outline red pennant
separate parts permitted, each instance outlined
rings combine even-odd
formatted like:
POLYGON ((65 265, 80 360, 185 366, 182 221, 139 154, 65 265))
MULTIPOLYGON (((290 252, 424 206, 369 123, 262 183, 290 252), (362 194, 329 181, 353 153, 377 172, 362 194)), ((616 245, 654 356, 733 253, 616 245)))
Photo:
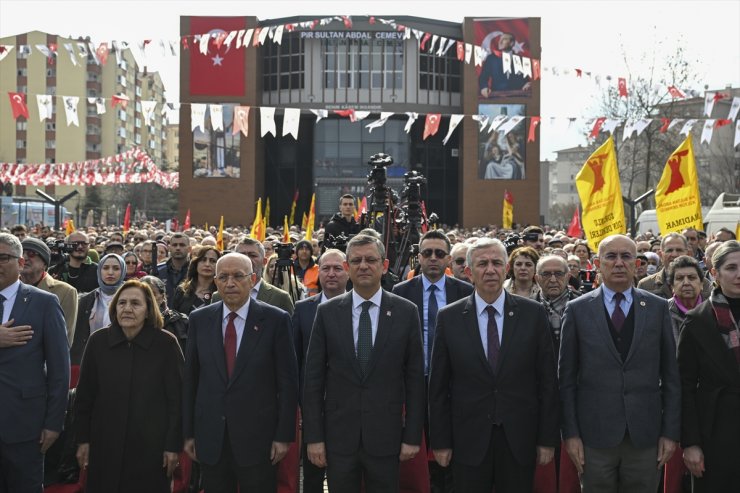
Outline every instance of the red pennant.
POLYGON ((457 57, 458 61, 463 61, 465 56, 465 46, 464 42, 460 41, 457 41, 456 43, 457 57))
POLYGON ((286 23, 285 28, 288 32, 292 32, 295 28, 295 25, 293 24, 287 24, 286 23))
POLYGON ((661 118, 661 124, 660 133, 666 133, 670 124, 671 119, 667 118, 661 118))
POLYGON ((421 50, 426 50, 425 45, 430 38, 431 38, 432 34, 427 32, 423 37, 421 42, 420 47, 421 50))
POLYGON ((578 207, 576 207, 571 221, 568 228, 567 233, 568 237, 578 238, 582 237, 583 231, 581 225, 579 211, 578 207))
POLYGON ((428 136, 432 136, 436 134, 439 128, 441 118, 441 114, 427 114, 425 122, 423 136, 423 140, 426 140, 428 136))
POLYGON ((622 77, 618 78, 618 86, 619 96, 622 97, 628 97, 627 84, 626 79, 622 77))
POLYGON ((352 107, 348 109, 342 110, 334 110, 334 113, 340 116, 351 119, 349 120, 354 123, 356 121, 355 116, 355 111, 352 107))
POLYGON ((114 95, 111 99, 111 107, 114 108, 119 104, 125 109, 129 100, 128 96, 122 95, 114 95))
POLYGON ((143 42, 144 49, 145 48, 147 48, 145 47, 153 41, 150 39, 145 39, 143 42))
POLYGON ((717 119, 715 123, 715 128, 719 128, 721 127, 732 123, 732 120, 728 119, 717 119))
POLYGON ((3 54, 6 50, 7 52, 7 50, 4 45, 0 45, 0 54, 3 54))
POLYGON ((514 200, 513 194, 510 191, 506 190, 505 189, 504 200, 513 206, 514 200))
POLYGON ((186 231, 190 229, 191 228, 191 224, 190 209, 188 209, 186 215, 185 220, 183 226, 183 231, 186 231))
POLYGON ((579 78, 583 77, 582 76, 582 69, 575 68, 577 69, 575 69, 576 73, 576 76, 579 78))
POLYGON ((716 102, 727 97, 726 95, 719 93, 715 93, 713 97, 714 102, 716 102))
POLYGON ((590 136, 592 138, 596 138, 602 126, 606 119, 605 117, 600 117, 595 120, 590 136))
POLYGON ((348 16, 342 16, 343 21, 345 28, 350 29, 352 29, 353 25, 351 18, 348 16))
POLYGON ((131 222, 131 206, 129 202, 125 211, 123 226, 124 235, 130 230, 131 222))
POLYGON ((107 42, 102 42, 98 47, 96 51, 96 55, 102 66, 106 66, 107 60, 109 54, 109 50, 107 42))
POLYGON ((376 21, 375 22, 375 17, 373 16, 371 16, 369 20, 369 24, 374 25, 376 21))
POLYGON ((682 93, 679 89, 674 86, 669 86, 668 89, 669 94, 674 98, 678 99, 682 99, 685 98, 685 94, 682 93))
POLYGON ((528 136, 527 142, 534 142, 535 140, 535 132, 537 127, 540 123, 541 119, 541 117, 537 116, 532 116, 531 119, 528 136))
POLYGON ((176 232, 179 231, 179 223, 177 218, 173 218, 172 221, 172 230, 176 232))
POLYGON ((540 60, 538 59, 532 59, 532 64, 533 80, 537 80, 540 79, 540 60))
POLYGON ((189 46, 187 37, 182 37, 182 44, 183 50, 189 50, 189 46))
POLYGON ((255 47, 259 45, 259 39, 262 28, 258 28, 260 27, 256 28, 255 28, 253 40, 251 45, 255 47))
POLYGON ((227 36, 226 32, 221 32, 216 35, 214 42, 214 43, 217 49, 221 48, 227 36))
POLYGON ((13 118, 16 119, 21 116, 28 120, 29 116, 28 108, 26 102, 26 97, 25 93, 8 92, 8 97, 9 95, 11 105, 13 118))

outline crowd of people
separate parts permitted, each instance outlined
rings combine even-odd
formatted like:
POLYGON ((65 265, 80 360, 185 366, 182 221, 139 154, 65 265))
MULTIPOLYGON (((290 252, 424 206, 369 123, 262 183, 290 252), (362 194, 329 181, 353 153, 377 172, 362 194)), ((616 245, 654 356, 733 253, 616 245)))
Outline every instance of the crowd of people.
POLYGON ((238 227, 225 229, 221 251, 216 228, 171 232, 147 222, 125 232, 115 226, 68 233, 18 225, 0 236, 0 491, 37 492, 53 482, 76 481, 83 470, 88 492, 167 492, 183 460, 195 464, 186 480, 205 493, 298 491, 298 456, 303 458, 303 492, 350 492, 403 491, 410 480, 424 485, 414 492, 527 492, 575 485, 588 492, 656 492, 661 481, 669 492, 691 480, 696 492, 740 492, 740 245, 729 229, 706 233, 692 229, 664 235, 609 235, 593 252, 587 242, 548 227, 531 226, 514 231, 495 228, 429 230, 421 236, 417 251, 395 285, 388 282, 389 261, 382 235, 355 223, 352 196, 340 198, 340 212, 308 239, 296 227, 287 232, 269 229, 263 242, 238 227), (342 250, 323 245, 324 233, 349 237, 342 250), (70 453, 79 469, 70 476, 70 453))

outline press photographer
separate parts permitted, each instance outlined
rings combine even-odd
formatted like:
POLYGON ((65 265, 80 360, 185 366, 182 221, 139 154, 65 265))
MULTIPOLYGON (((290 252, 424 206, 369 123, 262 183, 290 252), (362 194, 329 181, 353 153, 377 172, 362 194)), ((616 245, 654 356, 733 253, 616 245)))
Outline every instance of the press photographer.
POLYGON ((51 252, 51 258, 56 259, 56 264, 49 268, 48 273, 54 278, 66 282, 75 288, 79 294, 89 292, 98 287, 97 272, 97 263, 92 262, 88 257, 89 239, 85 233, 76 230, 65 238, 64 243, 60 243, 55 240, 49 245, 51 252))

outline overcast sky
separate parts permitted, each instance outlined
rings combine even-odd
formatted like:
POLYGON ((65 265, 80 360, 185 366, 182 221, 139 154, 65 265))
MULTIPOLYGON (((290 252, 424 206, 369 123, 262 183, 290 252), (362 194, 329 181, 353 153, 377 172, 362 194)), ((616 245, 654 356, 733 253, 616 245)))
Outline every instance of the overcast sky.
MULTIPOLYGON (((570 117, 587 119, 594 117, 599 87, 586 79, 576 79, 572 72, 576 68, 614 77, 628 77, 625 58, 633 75, 646 74, 654 58, 658 64, 679 45, 686 48, 686 56, 701 81, 697 90, 723 88, 728 85, 740 86, 740 0, 704 1, 595 0, 581 1, 510 1, 505 2, 456 0, 446 1, 427 0, 361 1, 339 0, 309 1, 264 0, 258 1, 203 0, 199 1, 155 0, 116 1, 111 0, 63 1, 0 0, 0 38, 35 30, 66 36, 89 36, 97 42, 115 39, 134 43, 144 39, 176 39, 179 35, 179 16, 184 15, 253 15, 262 20, 290 16, 371 15, 388 18, 398 15, 409 15, 461 22, 464 17, 542 17, 542 66, 570 70, 572 74, 556 76, 545 72, 542 83, 542 158, 553 158, 552 151, 571 146, 583 141, 582 134, 567 125, 548 125, 549 117, 558 117, 561 122, 570 117)), ((169 101, 179 101, 178 60, 172 57, 161 59, 152 56, 147 59, 149 71, 161 71, 169 101)))

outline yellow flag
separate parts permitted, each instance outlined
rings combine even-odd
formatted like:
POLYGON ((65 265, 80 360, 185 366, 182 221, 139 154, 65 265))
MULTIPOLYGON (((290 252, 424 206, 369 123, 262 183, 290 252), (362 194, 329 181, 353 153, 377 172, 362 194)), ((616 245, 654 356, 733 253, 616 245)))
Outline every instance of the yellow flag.
POLYGON ((307 222, 306 229, 305 239, 311 241, 313 232, 315 225, 315 192, 312 196, 307 222))
POLYGON ((307 228, 307 224, 308 218, 305 212, 304 212, 302 216, 302 220, 301 229, 304 230, 307 228))
POLYGON ((266 216, 264 216, 262 221, 258 237, 259 241, 264 242, 266 237, 267 220, 266 216))
POLYGON ((582 226, 590 247, 596 251, 600 242, 608 236, 615 234, 623 234, 627 231, 616 155, 612 136, 605 143, 592 153, 576 177, 576 184, 582 207, 582 226))
POLYGON ((266 200, 265 213, 263 218, 263 222, 267 225, 271 224, 270 223, 270 199, 269 196, 266 200))
POLYGON ((223 214, 220 218, 220 223, 217 235, 217 249, 221 252, 225 251, 224 250, 224 241, 223 237, 224 227, 224 219, 223 214))
POLYGON ((68 235, 72 234, 76 229, 75 228, 73 218, 72 220, 71 218, 67 220, 66 229, 66 235, 68 235))
POLYGON ((656 187, 655 197, 657 222, 662 236, 672 232, 679 232, 686 228, 692 227, 698 230, 703 230, 702 213, 698 179, 692 142, 691 134, 689 133, 684 141, 671 155, 668 159, 661 178, 656 187))
POLYGON ((255 217, 250 230, 250 236, 254 239, 258 239, 259 230, 262 224, 262 215, 261 198, 259 198, 257 203, 257 207, 255 217))
POLYGON ((513 195, 507 190, 505 190, 503 204, 503 210, 502 227, 505 229, 511 229, 513 224, 513 204, 514 200, 513 195))
POLYGON ((288 220, 288 216, 286 214, 284 217, 284 222, 283 243, 289 243, 290 241, 290 232, 288 220))

